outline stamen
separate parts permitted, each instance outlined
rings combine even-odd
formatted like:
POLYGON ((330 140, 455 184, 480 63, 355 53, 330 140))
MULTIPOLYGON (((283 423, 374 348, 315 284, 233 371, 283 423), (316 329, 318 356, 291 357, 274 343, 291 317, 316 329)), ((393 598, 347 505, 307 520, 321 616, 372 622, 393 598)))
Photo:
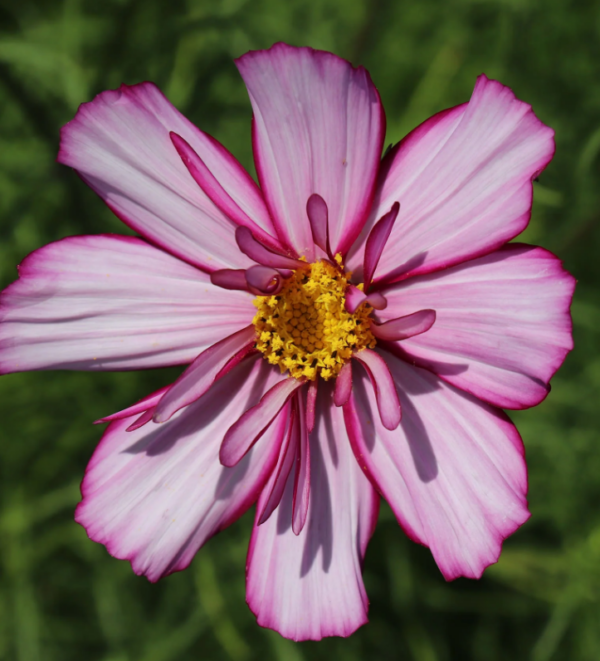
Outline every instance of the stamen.
POLYGON ((300 390, 296 396, 297 409, 298 413, 299 433, 297 448, 296 470, 294 484, 293 500, 292 523, 292 529, 295 535, 299 535, 303 528, 307 520, 310 492, 310 449, 306 413, 303 398, 303 394, 300 390))
POLYGON ((400 206, 396 201, 392 206, 390 211, 381 218, 374 226, 371 230, 366 242, 364 258, 364 287, 366 293, 372 281, 373 276, 380 258, 391 232, 399 212, 400 206))
POLYGON ((223 439, 220 449, 219 456, 221 464, 230 468, 237 464, 263 434, 294 392, 303 384, 297 380, 289 378, 281 381, 264 394, 259 403, 245 412, 227 431, 223 439))
POLYGON ((257 225, 227 192, 212 173, 203 160, 187 142, 184 138, 174 132, 170 132, 170 138, 184 164, 193 178, 201 189, 220 210, 237 224, 248 228, 267 245, 271 245, 275 243, 269 235, 257 225))
POLYGON ((259 264, 279 269, 293 269, 306 268, 306 263, 296 259, 275 253, 268 249, 254 237, 253 233, 247 227, 237 227, 235 236, 238 246, 243 253, 259 264))
POLYGON ((221 269, 210 274, 211 283, 217 286, 229 290, 239 290, 248 291, 248 286, 245 275, 245 270, 221 269))
POLYGON ((263 501, 259 501, 258 521, 257 525, 261 525, 268 520, 271 515, 280 503, 284 493, 286 484, 295 460, 297 456, 297 449, 299 438, 299 428, 296 407, 293 401, 287 404, 290 411, 288 418, 288 426, 286 432, 280 451, 278 461, 266 489, 270 489, 268 497, 263 501))
POLYGON ((293 378, 313 381, 319 376, 325 380, 335 378, 354 353, 364 348, 375 346, 375 339, 370 330, 370 307, 364 305, 352 314, 345 307, 345 297, 349 287, 348 279, 350 275, 341 269, 341 256, 337 255, 334 265, 325 259, 311 264, 303 263, 304 269, 295 271, 289 279, 284 281, 278 295, 256 297, 254 304, 259 309, 253 321, 257 337, 256 347, 272 365, 279 365, 281 372, 288 371, 293 378))
POLYGON ((344 406, 348 401, 350 397, 352 389, 352 363, 349 362, 344 365, 337 378, 336 381, 334 393, 334 404, 338 407, 344 406))
POLYGON ((307 427, 309 434, 313 431, 315 423, 316 402, 318 387, 318 380, 314 380, 309 383, 307 395, 306 414, 306 421, 307 427))
POLYGON ((386 363, 376 352, 367 349, 354 355, 365 367, 369 376, 374 389, 380 416, 383 426, 387 429, 392 431, 397 428, 400 423, 401 417, 401 408, 400 403, 393 379, 386 363))
POLYGON ((254 342, 254 329, 251 325, 210 346, 200 354, 180 376, 165 394, 155 408, 154 421, 160 423, 167 421, 177 411, 198 399, 207 392, 216 380, 222 375, 222 371, 232 358, 248 348, 254 342))
POLYGON ((136 430, 144 426, 153 419, 154 407, 145 412, 140 415, 126 430, 127 432, 131 432, 136 430))
POLYGON ((388 321, 382 324, 377 324, 372 321, 371 330, 373 334, 380 339, 390 341, 400 341, 423 333, 429 330, 433 325, 436 319, 436 314, 434 310, 430 309, 425 309, 417 312, 388 321))
POLYGON ((380 292, 374 292, 370 294, 365 294, 363 290, 353 285, 349 285, 346 294, 346 310, 352 314, 353 314, 363 302, 378 310, 385 309, 387 306, 387 300, 380 292))
POLYGON ((307 213, 311 228, 313 237, 315 244, 321 248, 332 259, 329 241, 328 214, 328 208, 324 199, 319 194, 312 194, 307 201, 307 213))
POLYGON ((274 269, 264 266, 256 265, 246 270, 245 277, 251 292, 256 294, 265 296, 270 295, 276 295, 281 289, 283 283, 283 279, 280 273, 274 269))

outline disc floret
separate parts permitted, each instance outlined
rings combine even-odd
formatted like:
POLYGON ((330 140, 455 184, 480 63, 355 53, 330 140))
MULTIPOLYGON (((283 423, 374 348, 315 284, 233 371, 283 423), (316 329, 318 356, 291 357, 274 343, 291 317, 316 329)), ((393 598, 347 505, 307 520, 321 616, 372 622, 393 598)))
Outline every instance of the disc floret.
POLYGON ((345 309, 345 293, 351 273, 343 271, 341 255, 336 255, 335 265, 325 259, 308 265, 305 269, 296 269, 276 296, 257 296, 254 303, 258 310, 253 320, 257 333, 256 347, 272 365, 279 365, 281 372, 289 371, 290 375, 299 379, 315 380, 319 376, 325 380, 334 379, 354 353, 365 348, 373 348, 377 342, 370 329, 370 306, 363 304, 352 314, 345 309))

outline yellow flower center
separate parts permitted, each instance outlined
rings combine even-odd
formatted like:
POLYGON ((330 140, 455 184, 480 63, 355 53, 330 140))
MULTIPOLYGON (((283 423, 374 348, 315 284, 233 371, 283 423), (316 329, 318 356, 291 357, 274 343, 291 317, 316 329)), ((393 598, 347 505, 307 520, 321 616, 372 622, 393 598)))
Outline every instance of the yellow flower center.
POLYGON ((376 341, 370 330, 370 307, 362 303, 353 315, 345 310, 345 294, 350 274, 343 271, 341 254, 335 257, 336 265, 324 260, 307 265, 307 269, 298 269, 287 279, 279 293, 274 296, 257 296, 254 303, 258 310, 253 322, 257 333, 256 347, 272 365, 279 365, 281 372, 289 371, 290 375, 298 379, 314 380, 319 376, 326 380, 336 377, 353 353, 365 348, 374 348, 376 341))

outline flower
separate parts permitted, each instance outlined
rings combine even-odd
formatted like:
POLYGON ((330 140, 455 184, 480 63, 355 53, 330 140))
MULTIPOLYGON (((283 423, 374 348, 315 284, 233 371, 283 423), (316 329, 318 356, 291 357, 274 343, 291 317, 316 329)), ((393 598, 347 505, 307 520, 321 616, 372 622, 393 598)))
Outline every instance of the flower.
POLYGON ((572 346, 569 308, 575 281, 546 249, 508 242, 526 227, 531 212, 532 182, 554 156, 553 133, 508 88, 481 75, 469 102, 432 116, 380 159, 386 126, 380 98, 367 72, 329 53, 279 44, 266 51, 249 52, 237 61, 254 110, 253 145, 260 188, 221 144, 189 123, 150 82, 105 92, 83 105, 63 130, 58 161, 72 167, 139 237, 108 235, 71 237, 44 247, 27 257, 0 300, 0 372, 47 369, 120 370, 190 363, 176 382, 102 421, 110 422, 86 470, 76 517, 91 537, 152 581, 185 567, 209 538, 257 503, 247 565, 247 600, 259 623, 296 640, 349 634, 367 620, 367 602, 360 566, 376 522, 380 494, 386 498, 408 536, 429 547, 445 578, 477 577, 499 557, 502 541, 528 519, 526 466, 520 435, 501 408, 521 409, 539 404, 549 391, 548 382, 572 346))

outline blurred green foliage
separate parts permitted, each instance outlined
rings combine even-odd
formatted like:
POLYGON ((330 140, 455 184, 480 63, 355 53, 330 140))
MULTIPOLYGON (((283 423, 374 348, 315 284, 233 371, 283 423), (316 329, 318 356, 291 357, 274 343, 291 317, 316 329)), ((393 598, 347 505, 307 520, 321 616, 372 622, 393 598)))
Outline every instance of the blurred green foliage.
POLYGON ((112 374, 36 373, 0 377, 0 658, 21 661, 181 661, 203 659, 300 661, 304 659, 451 661, 551 660, 594 661, 600 658, 600 449, 598 445, 600 378, 600 5, 580 0, 204 0, 0 0, 0 283, 3 287, 16 277, 15 265, 31 250, 72 233, 128 232, 70 170, 54 164, 60 126, 72 117, 79 103, 123 82, 154 80, 189 118, 223 142, 251 170, 250 105, 232 58, 252 48, 264 48, 279 40, 331 50, 368 68, 383 97, 388 119, 388 142, 394 142, 435 111, 468 100, 476 76, 482 71, 512 87, 557 134, 557 155, 536 186, 533 220, 521 239, 555 250, 579 280, 573 311, 576 347, 554 380, 552 393, 538 409, 512 414, 525 440, 530 470, 531 520, 507 542, 501 560, 479 581, 444 582, 427 551, 406 539, 386 506, 366 558, 365 577, 371 601, 371 622, 350 638, 297 645, 258 627, 244 602, 244 566, 250 520, 248 516, 210 542, 188 570, 154 585, 132 574, 128 563, 112 559, 71 520, 80 480, 101 431, 90 422, 120 408, 173 379, 178 370, 112 374))

